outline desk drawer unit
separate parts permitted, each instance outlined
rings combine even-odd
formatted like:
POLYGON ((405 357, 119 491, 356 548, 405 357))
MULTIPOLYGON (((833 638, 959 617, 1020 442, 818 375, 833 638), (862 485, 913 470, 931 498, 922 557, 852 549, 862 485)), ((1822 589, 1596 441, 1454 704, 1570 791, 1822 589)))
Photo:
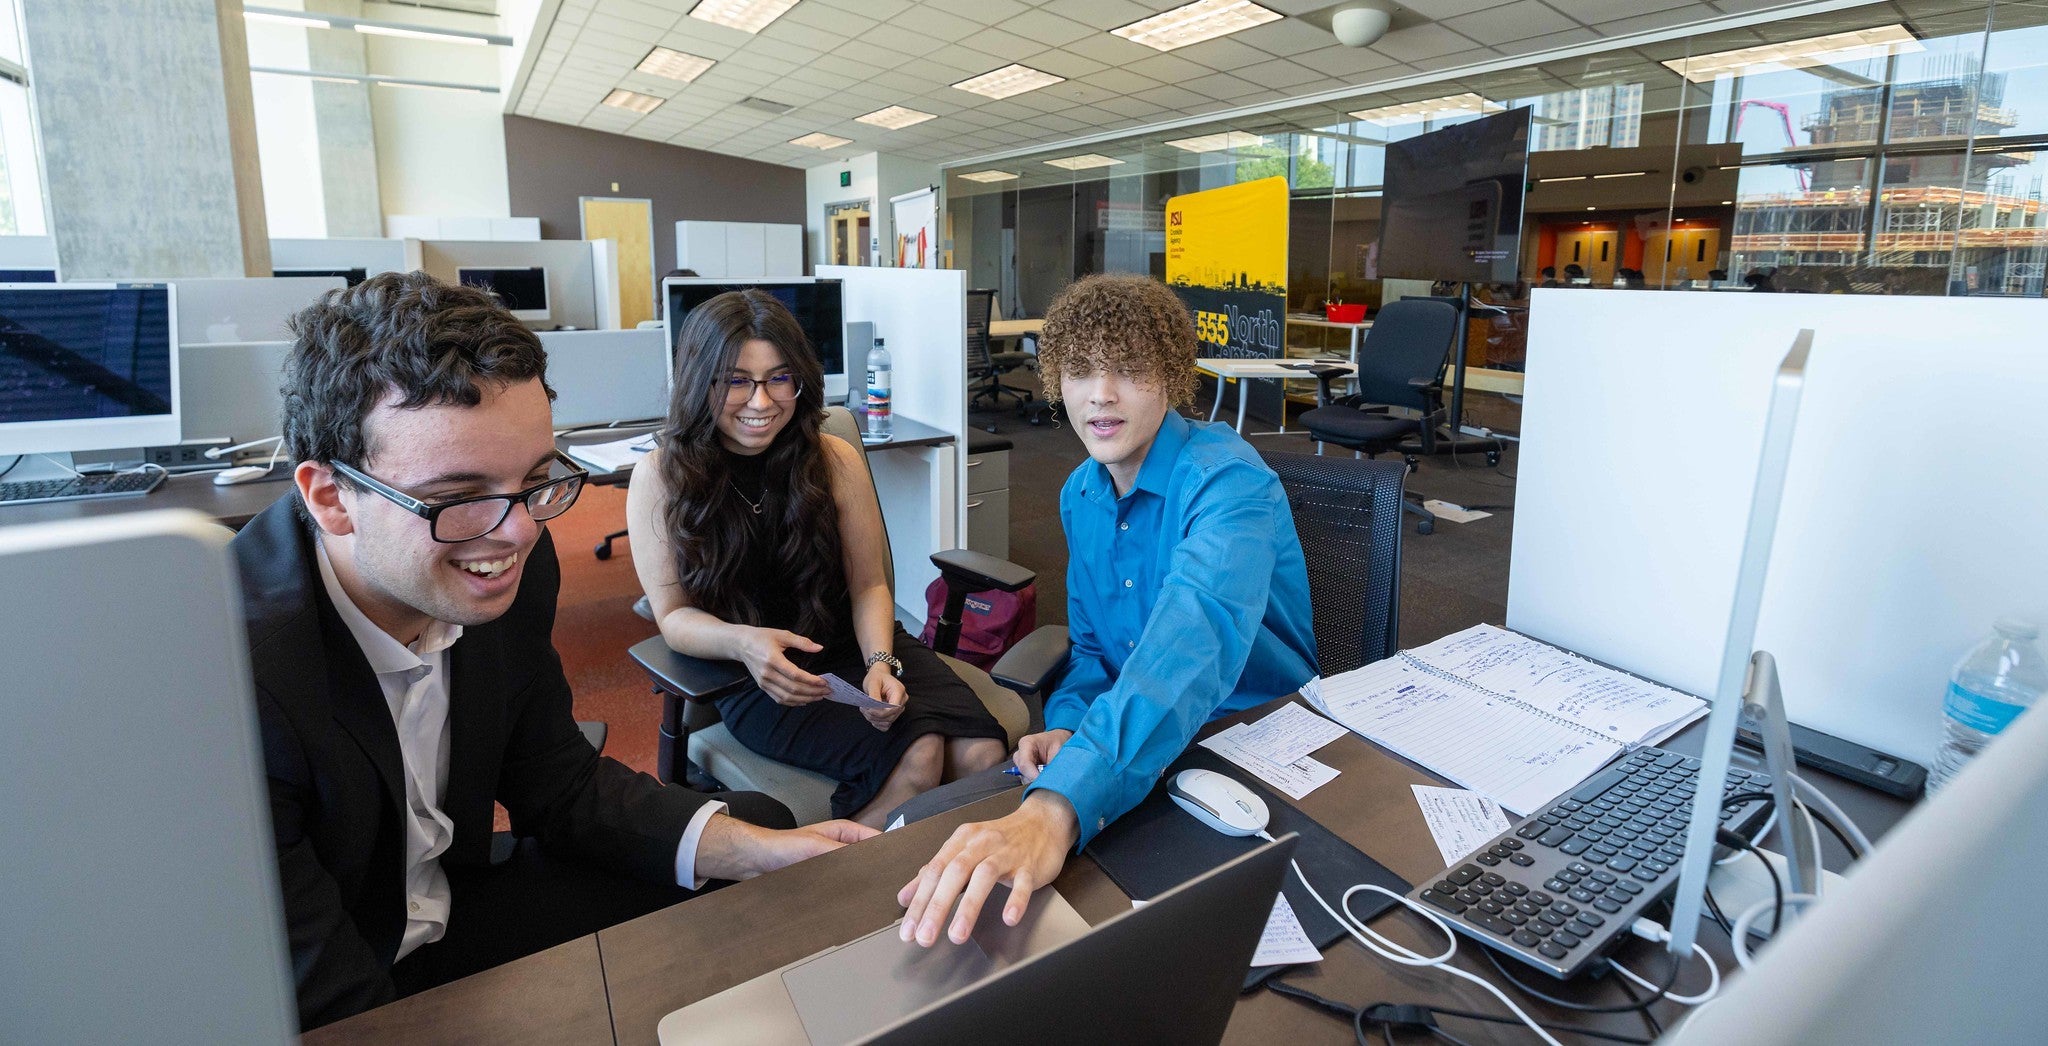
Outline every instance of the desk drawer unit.
POLYGON ((967 461, 967 548, 1002 559, 1008 557, 1009 490, 1008 475, 1009 443, 1005 440, 994 440, 1001 449, 977 449, 971 445, 967 461))

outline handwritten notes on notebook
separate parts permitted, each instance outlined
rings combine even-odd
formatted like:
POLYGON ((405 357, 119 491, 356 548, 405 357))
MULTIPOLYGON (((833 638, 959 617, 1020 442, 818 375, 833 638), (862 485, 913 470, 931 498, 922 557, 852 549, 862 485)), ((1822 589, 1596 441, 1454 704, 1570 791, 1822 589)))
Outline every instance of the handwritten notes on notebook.
POLYGON ((1592 663, 1538 641, 1488 625, 1478 625, 1428 645, 1303 687, 1303 695, 1340 723, 1455 782, 1485 794, 1510 811, 1529 814, 1635 745, 1658 742, 1706 712, 1705 704, 1698 699, 1592 663))

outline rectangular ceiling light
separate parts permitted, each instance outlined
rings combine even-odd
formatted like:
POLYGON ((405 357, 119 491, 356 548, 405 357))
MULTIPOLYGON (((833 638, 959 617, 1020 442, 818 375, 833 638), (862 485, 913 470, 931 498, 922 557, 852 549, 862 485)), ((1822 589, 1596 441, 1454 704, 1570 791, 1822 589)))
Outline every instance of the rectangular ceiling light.
POLYGON ((1632 171, 1628 172, 1601 173, 1591 175, 1591 179, 1600 180, 1646 176, 1652 172, 1646 171, 1632 171))
POLYGON ((834 149, 851 143, 851 139, 836 136, 821 132, 814 132, 789 140, 790 144, 824 150, 834 149))
POLYGON ((958 176, 964 180, 982 183, 990 183, 1017 179, 1020 176, 1016 173, 997 170, 985 170, 962 174, 958 176))
POLYGON ((1069 170, 1084 170, 1122 164, 1125 161, 1091 153, 1042 161, 1049 165, 1069 170))
POLYGON ((332 28, 332 23, 323 18, 280 13, 257 10, 244 10, 245 20, 303 28, 332 28))
POLYGON ((1477 113, 1499 111, 1505 108, 1472 92, 1433 99, 1385 106, 1349 113, 1353 118, 1387 126, 1425 120, 1437 115, 1449 113, 1477 113))
POLYGON ((1665 61, 1660 63, 1691 82, 1710 83, 1721 76, 1738 74, 1754 67, 1773 66, 1789 69, 1809 68, 1887 55, 1917 52, 1925 49, 1910 30, 1899 23, 1799 40, 1768 44, 1665 61))
POLYGON ((689 13, 690 17, 750 33, 757 33, 796 5, 797 0, 701 0, 689 13))
POLYGON ((1262 146, 1266 144, 1266 138, 1244 132, 1228 131, 1176 140, 1168 140, 1164 144, 1192 153, 1205 153, 1262 146))
POLYGON ((686 83, 692 81, 715 64, 713 60, 661 46, 654 46, 636 67, 637 71, 686 83))
POLYGON ((855 118, 859 122, 891 129, 899 129, 937 118, 935 114, 927 113, 897 105, 893 105, 855 118))
POLYGON ((994 99, 1001 99, 1063 82, 1065 78, 1018 64, 1011 65, 953 84, 952 87, 994 99))
POLYGON ((602 104, 624 109, 641 114, 650 113, 662 104, 665 99, 619 88, 613 90, 602 100, 602 104))
POLYGON ((1187 4, 1112 30, 1112 34, 1166 52, 1185 46, 1217 38, 1282 18, 1280 14, 1247 0, 1196 0, 1187 4))
POLYGON ((447 43, 453 43, 484 46, 492 42, 484 36, 451 30, 445 31, 370 24, 359 22, 352 26, 357 33, 447 43))

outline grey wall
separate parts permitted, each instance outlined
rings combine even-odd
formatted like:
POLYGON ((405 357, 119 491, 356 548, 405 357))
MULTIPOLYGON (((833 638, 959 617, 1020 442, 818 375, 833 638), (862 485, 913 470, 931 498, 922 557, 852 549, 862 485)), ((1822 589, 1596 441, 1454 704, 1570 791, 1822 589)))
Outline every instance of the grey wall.
POLYGON ((579 197, 586 195, 651 199, 656 277, 671 268, 675 258, 674 223, 682 219, 804 224, 805 176, 802 170, 507 114, 504 126, 511 214, 539 217, 543 239, 575 239, 581 234, 579 197))
POLYGON ((458 281, 458 269, 466 267, 511 267, 542 266, 546 269, 550 319, 528 324, 543 331, 563 324, 590 331, 598 326, 594 266, 590 247, 584 241, 422 241, 422 270, 450 284, 458 281))

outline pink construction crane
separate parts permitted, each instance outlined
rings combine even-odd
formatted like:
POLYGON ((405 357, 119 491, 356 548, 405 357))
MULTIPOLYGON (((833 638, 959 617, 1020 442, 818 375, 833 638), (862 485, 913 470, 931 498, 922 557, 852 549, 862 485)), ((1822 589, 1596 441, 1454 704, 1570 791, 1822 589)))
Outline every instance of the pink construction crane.
MULTIPOLYGON (((1739 103, 1735 124, 1736 137, 1739 138, 1744 115, 1749 107, 1756 106, 1772 110, 1780 116, 1787 141, 1787 147, 1796 147, 1797 143, 1789 111, 1789 106, 1784 103, 1760 100, 1744 100, 1739 103)), ((1811 189, 1811 172, 1809 168, 1799 167, 1796 172, 1802 191, 1811 189)))

